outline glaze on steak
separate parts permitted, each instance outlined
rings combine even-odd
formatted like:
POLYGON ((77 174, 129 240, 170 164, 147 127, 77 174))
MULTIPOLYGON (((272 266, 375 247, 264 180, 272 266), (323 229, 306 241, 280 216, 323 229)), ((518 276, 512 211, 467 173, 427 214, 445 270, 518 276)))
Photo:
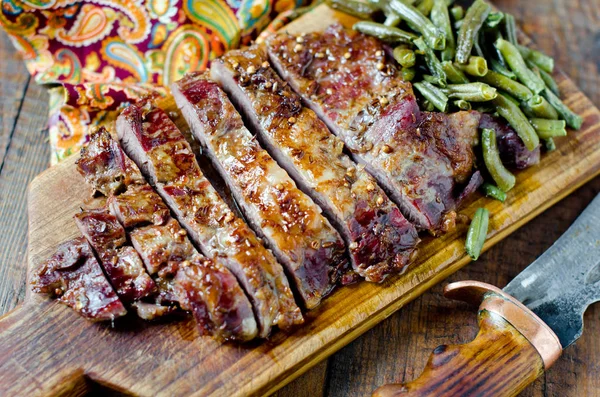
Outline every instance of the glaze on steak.
POLYGON ((471 176, 474 159, 472 147, 476 144, 479 114, 475 112, 461 112, 449 115, 420 112, 410 83, 402 81, 394 66, 389 62, 382 44, 374 38, 335 25, 330 27, 323 33, 314 33, 298 36, 281 33, 268 41, 268 52, 274 67, 302 97, 306 104, 325 122, 332 132, 342 139, 356 161, 365 164, 367 169, 379 182, 408 218, 419 227, 435 233, 452 228, 460 185, 467 183, 471 176))
POLYGON ((268 154, 244 126, 241 118, 225 94, 214 81, 209 80, 206 74, 193 74, 185 77, 171 87, 174 97, 194 135, 206 149, 206 153, 227 184, 250 225, 261 236, 280 262, 284 265, 307 309, 315 308, 334 287, 346 263, 344 256, 344 243, 339 235, 322 215, 319 207, 307 196, 298 189, 293 181, 287 174, 268 154))
POLYGON ((343 151, 343 142, 329 131, 325 125, 312 110, 302 106, 300 98, 277 74, 270 66, 266 53, 262 48, 255 46, 243 51, 233 49, 211 64, 211 77, 220 84, 241 112, 263 145, 304 191, 316 201, 343 237, 349 249, 350 257, 354 270, 368 281, 381 282, 389 273, 398 273, 406 266, 418 240, 416 229, 404 217, 363 166, 357 166, 343 151))
POLYGON ((115 217, 105 209, 85 210, 75 215, 75 220, 79 229, 96 252, 105 271, 112 285, 123 302, 130 303, 154 295, 157 288, 154 282, 146 272, 143 263, 135 249, 130 246, 124 246, 127 240, 125 230, 115 217))
POLYGON ((95 321, 111 321, 128 313, 103 273, 101 268, 85 238, 80 237, 61 244, 54 255, 46 261, 33 273, 31 281, 34 292, 42 293, 58 297, 59 301, 70 307, 87 319, 95 321))
POLYGON ((147 184, 129 186, 125 192, 116 196, 112 195, 109 197, 107 203, 111 211, 125 228, 129 228, 148 224, 161 225, 167 222, 170 217, 170 213, 168 208, 160 196, 156 193, 152 187, 147 184))
POLYGON ((202 173, 189 144, 165 112, 147 101, 140 106, 133 105, 124 110, 117 122, 117 130, 124 148, 128 154, 139 166, 187 230, 191 238, 206 256, 216 258, 236 276, 253 304, 259 324, 261 337, 267 337, 273 325, 285 330, 303 322, 302 314, 294 301, 293 295, 282 269, 273 256, 261 243, 249 227, 233 213, 202 173))

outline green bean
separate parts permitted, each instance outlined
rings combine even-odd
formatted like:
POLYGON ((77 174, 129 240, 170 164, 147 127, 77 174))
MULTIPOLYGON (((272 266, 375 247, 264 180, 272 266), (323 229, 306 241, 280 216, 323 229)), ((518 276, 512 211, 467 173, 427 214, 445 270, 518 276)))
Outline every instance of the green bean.
POLYGON ((514 45, 518 45, 518 40, 516 30, 516 24, 514 16, 510 14, 505 14, 504 20, 505 22, 505 28, 506 36, 509 42, 514 45))
POLYGON ((496 41, 495 45, 500 51, 504 59, 520 81, 536 94, 540 93, 545 87, 543 80, 528 68, 523 58, 516 47, 506 40, 500 38, 496 41))
POLYGON ((546 87, 550 89, 555 95, 559 96, 560 94, 560 90, 558 85, 551 74, 546 72, 546 71, 539 69, 538 69, 540 76, 546 85, 546 87))
POLYGON ((428 16, 430 13, 432 9, 434 4, 434 0, 422 0, 417 4, 416 8, 425 16, 428 16))
POLYGON ((471 53, 473 45, 484 22, 491 11, 491 6, 482 0, 476 0, 469 8, 461 26, 458 35, 456 55, 456 62, 463 64, 467 62, 471 53))
POLYGON ((452 60, 454 58, 456 49, 456 44, 448 10, 445 0, 434 0, 434 4, 431 12, 430 17, 434 25, 444 32, 446 41, 446 47, 441 54, 441 60, 444 61, 452 60))
POLYGON ((505 67, 502 63, 497 60, 493 58, 491 59, 490 60, 490 65, 492 70, 509 78, 513 80, 516 80, 516 75, 511 71, 505 67))
POLYGON ((566 122, 563 120, 552 120, 537 118, 533 118, 529 121, 535 129, 538 135, 542 139, 547 139, 556 137, 567 136, 566 126, 566 122))
POLYGON ((356 17, 360 19, 371 19, 373 15, 379 9, 371 3, 366 3, 361 1, 353 0, 326 0, 327 5, 331 8, 345 13, 356 17))
POLYGON ((401 72, 401 76, 404 81, 410 81, 414 80, 416 73, 415 69, 411 67, 412 68, 402 68, 401 72))
POLYGON ((583 123, 583 118, 575 113, 566 106, 550 89, 546 88, 542 93, 542 95, 556 110, 559 114, 566 122, 568 126, 576 130, 580 129, 583 123))
POLYGON ((543 118, 548 119, 552 119, 556 120, 559 116, 557 112, 553 106, 543 97, 539 95, 535 95, 528 100, 523 104, 523 108, 526 114, 527 114, 531 117, 543 118))
POLYGON ((386 26, 378 23, 367 21, 361 21, 353 24, 353 29, 365 34, 376 37, 381 40, 390 43, 404 42, 405 43, 411 43, 417 36, 411 33, 405 31, 398 28, 386 26))
POLYGON ((453 63, 449 61, 444 61, 446 62, 442 62, 442 66, 447 78, 447 80, 454 84, 465 84, 470 82, 469 80, 461 70, 456 67, 453 63))
POLYGON ((458 109, 468 111, 468 110, 472 110, 472 106, 470 102, 467 101, 462 99, 460 99, 452 101, 452 104, 458 108, 458 109))
POLYGON ((431 21, 427 18, 416 8, 408 4, 402 2, 402 0, 391 0, 389 4, 391 9, 403 19, 413 25, 416 30, 421 33, 431 48, 435 50, 443 50, 445 47, 445 34, 435 27, 431 21))
POLYGON ((484 193, 486 197, 490 197, 497 200, 503 203, 506 199, 506 193, 493 184, 486 182, 482 185, 483 194, 484 193))
POLYGON ((525 86, 499 73, 490 70, 485 76, 481 76, 478 80, 485 83, 502 90, 508 93, 512 96, 521 101, 526 101, 532 97, 533 93, 525 86))
POLYGON ((529 151, 533 151, 539 144, 539 138, 536 132, 520 109, 518 105, 514 103, 514 99, 504 94, 499 94, 491 103, 496 106, 497 113, 508 122, 517 133, 524 143, 524 144, 529 151))
POLYGON ((470 83, 466 84, 451 84, 442 90, 448 98, 459 99, 465 100, 471 102, 484 102, 492 100, 498 96, 496 89, 484 83, 470 83))
POLYGON ((462 6, 456 5, 450 9, 450 14, 451 14, 454 21, 459 21, 463 19, 464 17, 464 9, 462 6))
POLYGON ((476 261, 480 255, 487 237, 489 222, 489 211, 484 208, 478 208, 475 213, 468 230, 465 245, 465 249, 467 253, 473 261, 476 261))
POLYGON ((443 67, 441 63, 432 49, 427 45, 422 37, 420 37, 413 41, 419 50, 423 51, 425 57, 426 63, 430 71, 438 80, 438 84, 443 87, 446 86, 446 75, 444 71, 443 67))
POLYGON ((554 69, 554 59, 539 51, 520 45, 517 46, 517 47, 523 58, 529 61, 538 67, 542 70, 548 73, 552 73, 554 69))
POLYGON ((459 64, 456 66, 460 69, 470 75, 477 77, 485 76, 488 71, 487 61, 483 57, 475 56, 470 56, 468 63, 463 65, 459 64))
POLYGON ((448 98, 441 90, 430 83, 425 81, 421 82, 412 84, 420 92, 423 97, 430 101, 433 106, 439 110, 443 112, 447 111, 448 102, 448 98))
POLYGON ((495 28, 502 22, 504 18, 504 14, 501 12, 491 12, 488 16, 485 21, 485 26, 487 29, 491 29, 495 28))
POLYGON ((507 192, 513 188, 516 182, 516 178, 502 163, 497 145, 495 130, 491 129, 482 129, 482 151, 485 165, 491 176, 502 191, 507 192))
POLYGON ((402 47, 396 47, 393 51, 393 56, 396 61, 403 67, 413 67, 416 62, 416 56, 414 52, 410 49, 402 47))
POLYGON ((550 152, 556 150, 556 146, 554 140, 551 138, 544 140, 544 143, 546 151, 550 152))
POLYGON ((394 27, 398 26, 400 24, 401 20, 401 19, 397 14, 393 13, 389 13, 388 15, 387 13, 384 23, 385 26, 394 27))
POLYGON ((435 106, 429 100, 425 100, 422 104, 422 110, 427 112, 431 112, 435 111, 435 106))

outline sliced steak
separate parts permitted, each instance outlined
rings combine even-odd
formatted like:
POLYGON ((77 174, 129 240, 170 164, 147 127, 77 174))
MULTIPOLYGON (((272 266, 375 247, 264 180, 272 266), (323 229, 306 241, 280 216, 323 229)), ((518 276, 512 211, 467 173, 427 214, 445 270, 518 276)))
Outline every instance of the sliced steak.
POLYGON ((143 264, 138 254, 132 246, 123 246, 126 242, 126 234, 124 229, 117 219, 105 209, 83 211, 75 215, 77 226, 96 252, 107 275, 112 285, 123 302, 130 303, 154 295, 157 289, 154 282, 146 272, 143 264))
POLYGON ((120 149, 117 142, 112 139, 108 131, 102 126, 96 133, 92 135, 90 142, 81 150, 80 157, 77 161, 78 170, 84 177, 87 183, 93 187, 96 191, 106 196, 123 191, 128 186, 135 184, 144 184, 145 182, 138 168, 133 163, 120 149))
POLYGON ((260 329, 260 337, 266 337, 273 325, 285 330, 303 322, 302 314, 294 301, 293 295, 282 269, 273 256, 261 243, 249 227, 233 213, 202 173, 189 144, 165 112, 146 101, 142 106, 131 106, 124 111, 117 121, 118 134, 126 151, 140 167, 189 233, 190 237, 207 257, 216 258, 236 276, 254 306, 260 329))
POLYGON ((363 163, 401 209, 405 215, 419 227, 435 233, 452 228, 461 185, 471 178, 474 155, 472 147, 477 143, 477 129, 479 114, 475 112, 461 112, 449 115, 443 114, 435 115, 419 111, 410 83, 403 81, 394 66, 386 60, 387 55, 381 43, 373 38, 335 25, 329 28, 323 33, 314 33, 298 36, 279 34, 268 41, 268 52, 274 67, 302 97, 304 101, 346 145, 357 162, 363 163))
POLYGON ((263 145, 296 182, 301 189, 317 202, 343 237, 349 249, 353 269, 368 281, 381 282, 387 274, 400 272, 406 265, 419 239, 415 228, 404 217, 362 165, 358 166, 342 151, 344 144, 339 138, 332 134, 312 110, 302 106, 300 98, 277 74, 270 66, 266 52, 261 48, 255 46, 243 51, 230 51, 211 65, 211 77, 220 84, 243 114, 263 145), (290 124, 292 117, 296 121, 290 124))
POLYGON ((161 225, 167 222, 170 216, 170 211, 160 196, 156 193, 152 187, 147 184, 129 186, 125 192, 115 196, 113 195, 109 196, 107 203, 111 211, 118 219, 121 224, 126 228, 137 226, 142 226, 148 224, 161 225))
POLYGON ((59 301, 70 307, 89 320, 100 321, 112 320, 125 315, 127 311, 104 275, 101 268, 85 238, 81 237, 61 244, 55 254, 40 266, 33 274, 31 282, 35 292, 57 296, 59 301))
POLYGON ((171 87, 174 97, 194 135, 202 144, 215 167, 224 179, 249 223, 271 249, 277 258, 286 268, 298 290, 306 308, 311 309, 317 306, 336 284, 344 265, 344 243, 339 235, 322 215, 318 206, 307 196, 298 189, 293 181, 261 147, 256 140, 244 126, 241 118, 223 91, 205 75, 193 74, 186 77, 171 87))

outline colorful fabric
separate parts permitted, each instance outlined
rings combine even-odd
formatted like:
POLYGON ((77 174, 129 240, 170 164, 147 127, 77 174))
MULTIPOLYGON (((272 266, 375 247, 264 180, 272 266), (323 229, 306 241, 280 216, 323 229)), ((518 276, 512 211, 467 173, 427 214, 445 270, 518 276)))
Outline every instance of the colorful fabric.
POLYGON ((77 151, 86 142, 88 134, 96 126, 112 121, 120 109, 130 102, 147 95, 165 95, 167 91, 165 87, 188 72, 206 69, 210 61, 229 49, 251 42, 266 26, 269 33, 284 24, 291 12, 302 4, 302 0, 69 0, 2 0, 0 22, 23 57, 27 68, 37 83, 51 85, 49 126, 53 164, 77 151))

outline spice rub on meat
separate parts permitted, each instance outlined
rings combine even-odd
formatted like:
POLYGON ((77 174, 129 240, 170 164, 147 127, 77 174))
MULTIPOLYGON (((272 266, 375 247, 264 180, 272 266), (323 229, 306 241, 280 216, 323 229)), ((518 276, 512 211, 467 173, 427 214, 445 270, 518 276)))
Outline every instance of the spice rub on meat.
POLYGON ((133 105, 124 110, 117 122, 117 131, 125 150, 140 167, 143 173, 151 182, 185 228, 189 236, 205 255, 219 261, 235 275, 253 304, 260 329, 260 337, 266 337, 274 326, 287 330, 304 320, 296 303, 282 268, 243 220, 236 216, 204 176, 187 141, 165 112, 150 102, 143 102, 138 105, 133 105))
POLYGON ((335 134, 342 139, 356 161, 365 165, 407 217, 420 228, 436 233, 453 228, 456 207, 462 185, 467 183, 472 176, 474 160, 473 146, 477 143, 477 128, 480 115, 476 112, 460 112, 448 115, 420 112, 410 83, 403 81, 395 68, 388 60, 382 44, 373 38, 334 24, 323 33, 313 33, 297 36, 281 33, 268 40, 268 53, 275 68, 302 97, 307 106, 314 110, 335 134))
POLYGON ((269 64, 267 53, 260 47, 254 46, 248 49, 228 51, 221 59, 212 62, 211 75, 229 95, 233 103, 244 115, 247 122, 262 144, 303 190, 320 206, 344 239, 348 247, 353 270, 368 281, 381 282, 388 274, 401 272, 407 264, 419 240, 414 226, 408 222, 364 167, 353 162, 343 151, 343 142, 331 132, 312 110, 303 106, 300 98, 277 74, 269 64))

